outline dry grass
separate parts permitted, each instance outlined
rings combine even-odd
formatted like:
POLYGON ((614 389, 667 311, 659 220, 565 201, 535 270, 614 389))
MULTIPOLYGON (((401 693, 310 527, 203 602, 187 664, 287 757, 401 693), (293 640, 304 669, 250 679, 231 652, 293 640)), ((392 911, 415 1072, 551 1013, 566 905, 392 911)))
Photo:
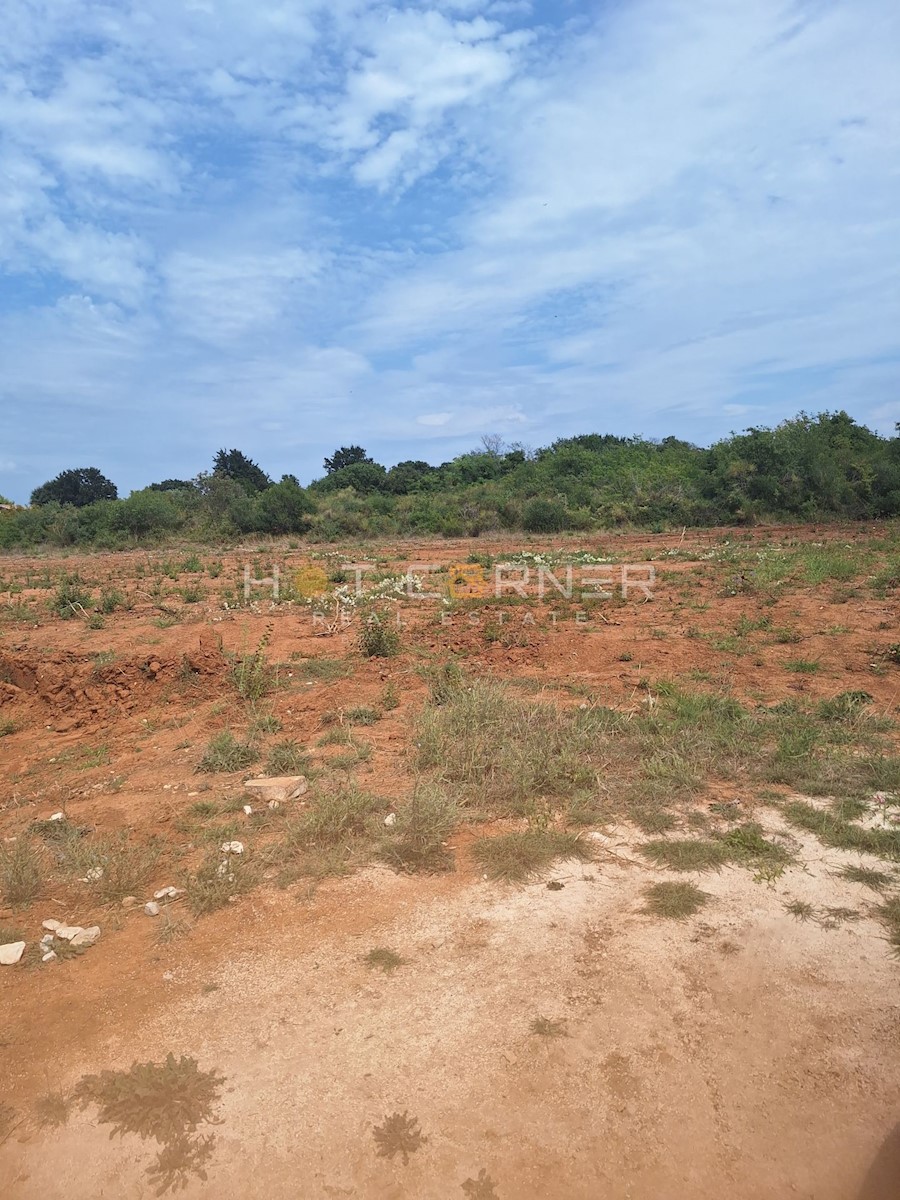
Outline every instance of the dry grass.
POLYGON ((473 858, 482 871, 491 879, 513 882, 523 882, 531 879, 559 859, 575 859, 588 862, 592 857, 590 847, 578 834, 552 829, 531 828, 523 831, 476 839, 472 846, 473 858))
POLYGON ((696 913, 709 901, 709 894, 704 892, 691 883, 678 881, 665 881, 654 884, 645 890, 646 907, 645 911, 655 916, 671 919, 683 919, 696 913))

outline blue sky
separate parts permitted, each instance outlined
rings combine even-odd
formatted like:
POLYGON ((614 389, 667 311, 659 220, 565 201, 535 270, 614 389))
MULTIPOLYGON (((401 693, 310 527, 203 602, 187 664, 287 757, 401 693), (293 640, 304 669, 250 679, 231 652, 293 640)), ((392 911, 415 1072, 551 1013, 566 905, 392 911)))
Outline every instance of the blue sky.
POLYGON ((493 0, 396 4, 341 0, 4 0, 0 68, 0 492, 24 502, 32 488, 68 466, 97 465, 126 492, 158 478, 194 476, 221 446, 242 448, 275 476, 290 471, 307 481, 337 443, 361 442, 381 461, 449 458, 492 434, 534 446, 577 431, 679 435, 705 444, 735 429, 838 406, 886 434, 900 418, 900 9, 895 0, 493 0))

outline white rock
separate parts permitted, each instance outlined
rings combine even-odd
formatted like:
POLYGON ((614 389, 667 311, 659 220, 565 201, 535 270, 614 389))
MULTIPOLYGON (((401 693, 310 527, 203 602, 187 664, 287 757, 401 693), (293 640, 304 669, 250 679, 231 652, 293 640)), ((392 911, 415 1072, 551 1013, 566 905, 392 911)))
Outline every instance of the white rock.
POLYGON ((86 876, 78 880, 81 882, 96 882, 103 878, 104 870, 102 866, 97 866, 87 871, 86 876))
POLYGON ((58 957, 55 951, 49 950, 42 955, 41 961, 46 962, 55 961, 58 957))
POLYGON ((19 962, 25 949, 26 943, 23 941, 0 945, 0 965, 14 965, 19 962))
POLYGON ((384 825, 390 827, 396 823, 397 817, 397 813, 389 813, 384 819, 384 825))
POLYGON ((160 909, 159 904, 154 901, 150 901, 144 905, 144 911, 147 915, 154 916, 159 915, 160 909))
POLYGON ((54 932, 60 928, 63 922, 53 919, 47 919, 42 923, 42 927, 46 930, 54 932))
POLYGON ((223 853, 243 854, 244 850, 244 845, 239 841, 224 842, 221 848, 223 853))
POLYGON ((60 821, 65 819, 65 814, 62 812, 56 812, 49 817, 49 821, 60 821))
POLYGON ((306 793, 308 789, 308 783, 305 776, 283 776, 281 777, 260 777, 245 781, 244 788, 255 795, 261 801, 267 801, 274 800, 283 802, 292 799, 298 798, 306 793))
POLYGON ((83 927, 77 926, 68 926, 62 925, 56 931, 56 936, 69 941, 73 940, 77 935, 84 932, 83 927))
POLYGON ((70 944, 74 946, 92 946, 100 939, 101 931, 99 926, 93 926, 84 929, 72 938, 70 944))
POLYGON ((268 801, 268 807, 270 810, 274 810, 280 807, 280 801, 273 799, 268 801))
POLYGON ((179 889, 172 886, 167 886, 154 893, 154 900, 159 900, 178 897, 184 893, 184 889, 179 889))
POLYGON ((41 940, 41 944, 46 946, 51 945, 54 941, 54 933, 47 933, 42 936, 41 940))
POLYGON ((252 815, 253 810, 250 805, 243 805, 243 811, 247 816, 252 815))

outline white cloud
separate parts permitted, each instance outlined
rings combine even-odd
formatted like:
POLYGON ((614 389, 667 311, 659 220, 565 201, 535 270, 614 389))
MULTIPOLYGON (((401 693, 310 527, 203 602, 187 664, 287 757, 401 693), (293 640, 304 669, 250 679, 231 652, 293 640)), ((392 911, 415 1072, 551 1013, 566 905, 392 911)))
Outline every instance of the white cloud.
POLYGON ((271 470, 317 471, 323 448, 340 438, 390 445, 409 458, 421 442, 443 454, 488 431, 541 440, 590 428, 719 437, 739 418, 767 423, 801 408, 844 407, 888 433, 898 417, 900 178, 893 169, 900 150, 900 10, 889 0, 754 0, 637 0, 625 5, 410 0, 215 0, 97 3, 92 0, 6 0, 0 62, 0 260, 8 276, 0 319, 0 439, 22 471, 41 475, 84 445, 133 478, 193 472, 222 439, 243 446, 271 470))

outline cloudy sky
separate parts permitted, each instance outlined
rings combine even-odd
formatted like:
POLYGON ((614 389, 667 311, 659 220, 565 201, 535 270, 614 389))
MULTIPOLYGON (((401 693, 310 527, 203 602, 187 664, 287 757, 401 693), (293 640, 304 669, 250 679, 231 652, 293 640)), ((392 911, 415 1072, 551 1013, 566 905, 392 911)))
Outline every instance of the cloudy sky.
POLYGON ((221 446, 242 448, 273 474, 320 475, 322 457, 339 443, 360 442, 386 464, 410 457, 441 461, 495 434, 533 446, 586 430, 683 436, 705 444, 735 429, 838 406, 886 434, 900 418, 900 7, 895 0, 415 0, 3 0, 0 69, 0 492, 24 502, 33 487, 66 467, 96 465, 126 491, 168 476, 192 477, 221 446))

